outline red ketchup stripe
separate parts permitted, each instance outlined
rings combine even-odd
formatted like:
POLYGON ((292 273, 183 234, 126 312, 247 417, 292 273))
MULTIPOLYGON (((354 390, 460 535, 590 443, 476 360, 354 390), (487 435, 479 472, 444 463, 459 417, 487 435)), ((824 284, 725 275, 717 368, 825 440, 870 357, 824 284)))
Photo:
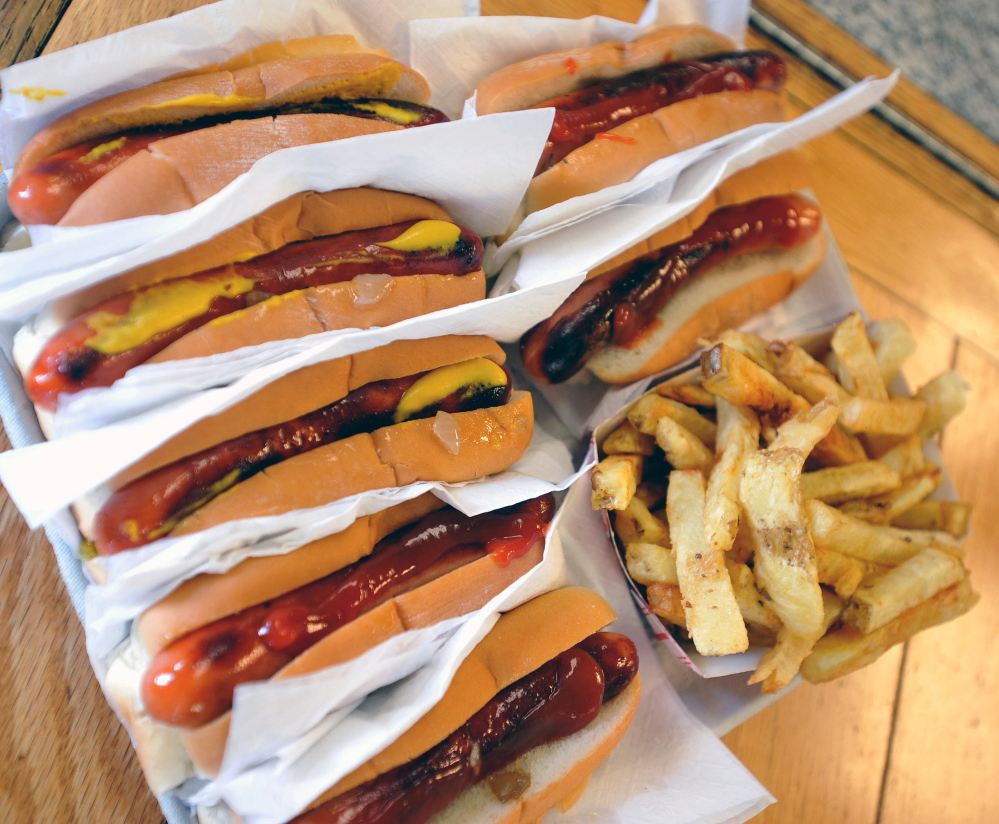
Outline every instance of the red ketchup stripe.
POLYGON ((189 727, 201 726, 229 710, 236 685, 269 678, 289 662, 345 624, 394 597, 491 552, 491 543, 499 538, 511 549, 511 558, 523 555, 545 534, 553 514, 554 500, 550 495, 505 510, 470 517, 450 508, 429 514, 412 525, 380 541, 367 558, 283 596, 202 627, 165 648, 153 660, 142 681, 143 704, 152 717, 165 723, 189 727))

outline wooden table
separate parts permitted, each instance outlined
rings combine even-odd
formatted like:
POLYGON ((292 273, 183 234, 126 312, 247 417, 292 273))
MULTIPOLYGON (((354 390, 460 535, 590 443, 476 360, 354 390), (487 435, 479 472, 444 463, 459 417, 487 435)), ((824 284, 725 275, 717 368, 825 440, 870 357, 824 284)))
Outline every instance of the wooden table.
MULTIPOLYGON (((905 374, 916 386, 945 368, 957 367, 974 389, 968 409, 943 439, 944 459, 961 495, 975 504, 972 536, 967 544, 968 562, 983 600, 970 615, 891 651, 871 667, 827 686, 804 686, 725 737, 725 741, 780 801, 755 821, 821 824, 918 824, 922 822, 993 822, 999 820, 999 702, 999 662, 993 636, 999 621, 999 555, 988 549, 999 528, 999 430, 995 416, 999 401, 999 203, 882 120, 870 114, 805 148, 815 172, 815 189, 849 263, 858 292, 872 317, 900 316, 914 329, 920 345, 905 374)), ((82 636, 44 536, 31 533, 0 490, 0 626, 8 628, 0 637, 0 754, 0 822, 155 822, 163 817, 140 776, 126 735, 105 703, 87 662, 82 636)), ((200 5, 200 0, 9 0, 0 7, 0 66, 200 5)), ((864 48, 797 0, 765 0, 758 9, 808 43, 817 44, 833 64, 855 77, 888 70, 864 48)), ((894 106, 995 178, 999 178, 999 148, 916 88, 904 83, 892 96, 894 106)), ((487 12, 580 15, 594 11, 634 21, 642 6, 637 0, 548 1, 483 0, 487 12)), ((798 111, 813 106, 836 91, 821 75, 790 55, 790 98, 798 111)), ((752 46, 773 46, 765 35, 751 31, 752 46)))

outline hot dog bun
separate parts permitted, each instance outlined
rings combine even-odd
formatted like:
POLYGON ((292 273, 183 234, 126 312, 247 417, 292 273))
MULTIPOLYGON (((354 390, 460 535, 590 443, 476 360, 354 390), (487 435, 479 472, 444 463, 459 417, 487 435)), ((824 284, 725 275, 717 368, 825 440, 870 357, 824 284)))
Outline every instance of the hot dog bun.
MULTIPOLYGON (((108 674, 107 691, 126 721, 148 781, 158 794, 197 774, 214 776, 220 767, 229 728, 231 712, 194 730, 180 730, 157 722, 146 714, 140 698, 140 680, 150 657, 197 628, 315 581, 366 557, 381 539, 443 505, 439 500, 429 494, 361 518, 345 530, 283 555, 248 559, 222 575, 201 575, 188 581, 137 619, 129 647, 117 655, 108 674)), ((544 542, 538 542, 525 554, 501 568, 488 555, 397 596, 338 629, 285 666, 274 678, 294 677, 352 660, 393 636, 414 629, 422 628, 478 609, 541 561, 544 542)))
MULTIPOLYGON (((716 93, 684 100, 606 130, 611 139, 591 141, 570 152, 568 156, 532 179, 523 206, 530 213, 574 197, 630 180, 651 162, 755 123, 784 120, 785 114, 783 96, 767 90, 716 93)), ((733 41, 699 25, 655 28, 632 43, 613 41, 590 47, 552 53, 517 62, 487 77, 476 89, 476 107, 479 115, 528 108, 595 83, 664 63, 686 60, 735 49, 733 41)))
POLYGON ((130 129, 168 125, 201 117, 235 111, 265 110, 289 102, 309 102, 333 95, 345 97, 387 97, 421 104, 429 100, 430 92, 426 81, 412 69, 384 55, 361 49, 342 51, 344 42, 340 37, 328 41, 337 51, 300 57, 277 57, 236 69, 178 76, 92 102, 67 113, 36 133, 22 150, 14 169, 15 176, 52 155, 80 143, 130 129))
MULTIPOLYGON (((435 418, 413 420, 352 436, 276 464, 241 483, 184 519, 171 535, 189 534, 234 519, 276 514, 319 505, 367 490, 406 485, 421 479, 455 483, 480 477, 506 469, 527 450, 533 430, 533 409, 529 393, 516 391, 506 405, 451 415, 459 431, 457 454, 435 433, 435 418)), ((213 445, 294 418, 339 400, 351 391, 373 381, 396 378, 483 356, 502 364, 506 357, 498 345, 486 337, 444 336, 440 338, 399 341, 375 349, 308 367, 283 377, 220 414, 203 418, 141 459, 110 481, 107 488, 117 490, 135 478, 213 445)), ((91 536, 93 517, 104 496, 98 494, 74 507, 83 536, 91 536)))

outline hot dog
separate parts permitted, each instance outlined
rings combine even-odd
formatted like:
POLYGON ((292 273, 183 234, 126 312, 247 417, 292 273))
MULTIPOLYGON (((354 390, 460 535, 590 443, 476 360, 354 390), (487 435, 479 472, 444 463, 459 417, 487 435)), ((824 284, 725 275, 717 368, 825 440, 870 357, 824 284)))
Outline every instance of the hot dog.
POLYGON ((784 119, 782 91, 787 70, 781 56, 769 51, 735 52, 731 40, 697 25, 655 29, 632 43, 608 42, 596 46, 548 54, 515 63, 489 76, 476 89, 476 110, 481 114, 537 107, 553 107, 557 110, 547 146, 526 196, 525 207, 530 212, 628 180, 652 161, 755 123, 784 119))
MULTIPOLYGON (((496 626, 461 665, 441 702, 389 747, 336 784, 295 820, 293 824, 389 824, 404 815, 408 824, 457 821, 535 821, 560 802, 565 810, 576 800, 590 774, 617 744, 632 719, 640 693, 636 647, 626 636, 598 631, 614 617, 606 603, 591 591, 571 588, 548 593, 502 616, 496 626)), ((203 824, 227 820, 219 811, 201 814, 203 824)))
POLYGON ((221 353, 257 343, 335 329, 386 325, 415 315, 484 298, 485 286, 481 269, 482 241, 474 232, 454 224, 445 211, 426 200, 399 193, 354 189, 295 195, 254 218, 194 248, 125 274, 57 303, 20 334, 15 350, 29 396, 41 410, 54 411, 60 394, 109 385, 135 365, 221 353))
POLYGON ((99 100, 69 112, 38 132, 24 147, 16 165, 8 197, 12 212, 23 222, 81 226, 148 214, 165 214, 192 207, 223 188, 262 156, 282 148, 447 121, 445 114, 425 106, 430 90, 421 75, 381 53, 360 48, 352 37, 334 36, 265 46, 212 71, 185 74, 99 100))
POLYGON ((317 506, 366 490, 406 485, 417 480, 466 481, 499 471, 516 461, 528 447, 534 422, 529 394, 513 392, 500 347, 487 338, 448 337, 400 342, 306 368, 279 379, 226 412, 200 421, 114 478, 93 518, 78 507, 81 530, 96 554, 111 554, 150 543, 159 538, 194 533, 227 521, 317 506))
POLYGON ((217 773, 228 733, 233 690, 239 684, 271 678, 286 678, 348 661, 393 635, 476 610, 541 561, 544 537, 555 510, 551 495, 475 517, 464 516, 428 494, 356 521, 346 530, 284 555, 248 559, 223 575, 202 575, 185 583, 138 618, 131 649, 117 656, 108 675, 109 690, 128 721, 149 781, 159 791, 189 775, 192 764, 201 775, 217 773))
POLYGON ((807 175, 795 156, 782 156, 760 164, 726 181, 698 211, 588 274, 588 280, 571 295, 549 319, 531 329, 520 341, 524 365, 536 379, 546 383, 565 382, 585 366, 607 383, 627 383, 662 370, 696 351, 698 340, 739 324, 783 299, 809 277, 824 257, 825 239, 821 229, 821 211, 811 198, 793 192, 807 185, 807 175))

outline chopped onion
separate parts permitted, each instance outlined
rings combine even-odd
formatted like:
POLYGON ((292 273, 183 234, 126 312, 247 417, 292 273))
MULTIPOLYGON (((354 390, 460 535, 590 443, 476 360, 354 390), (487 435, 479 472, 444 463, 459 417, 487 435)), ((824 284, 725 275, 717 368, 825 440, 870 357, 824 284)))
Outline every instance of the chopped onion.
POLYGON ((355 277, 351 283, 355 303, 366 304, 375 303, 383 297, 392 281, 392 276, 385 274, 362 274, 355 277))
POLYGON ((460 429, 457 420, 450 414, 444 411, 440 411, 436 414, 432 428, 434 432, 444 445, 450 451, 455 455, 459 454, 460 444, 460 429))

